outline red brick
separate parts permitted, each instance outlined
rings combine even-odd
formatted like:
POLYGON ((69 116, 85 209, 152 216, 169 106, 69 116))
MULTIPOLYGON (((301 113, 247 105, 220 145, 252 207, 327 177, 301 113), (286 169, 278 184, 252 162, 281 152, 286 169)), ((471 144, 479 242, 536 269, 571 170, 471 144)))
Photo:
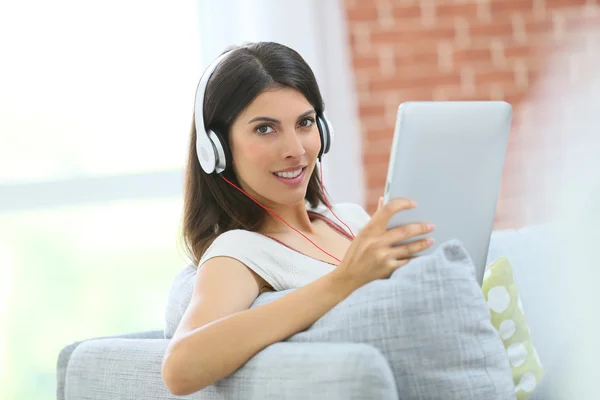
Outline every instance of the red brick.
POLYGON ((418 32, 417 37, 419 41, 433 40, 437 42, 442 39, 453 39, 456 33, 455 26, 443 26, 437 23, 436 28, 430 29, 424 29, 418 32))
POLYGON ((448 3, 436 4, 436 15, 443 17, 463 17, 473 19, 477 18, 478 11, 477 9, 478 7, 476 2, 472 2, 470 3, 465 3, 461 4, 453 3, 448 3))
POLYGON ((533 11, 534 5, 534 0, 490 0, 490 10, 494 19, 496 13, 504 13, 508 12, 511 13, 521 11, 533 11))
POLYGON ((387 172, 389 162, 386 158, 385 160, 380 160, 379 162, 375 162, 368 165, 365 169, 366 173, 365 175, 368 177, 376 180, 382 178, 381 180, 385 182, 385 175, 387 172))
POLYGON ((402 33, 395 31, 372 31, 371 34, 371 42, 373 45, 386 44, 394 44, 401 40, 402 33))
POLYGON ((424 51, 404 52, 406 53, 397 54, 395 57, 395 63, 403 65, 404 64, 428 64, 437 65, 438 61, 438 57, 437 48, 433 45, 434 49, 430 48, 421 49, 424 51))
MULTIPOLYGON (((505 95, 504 97, 504 101, 508 102, 510 104, 515 108, 523 101, 525 94, 524 92, 520 92, 522 93, 517 93, 505 95)), ((531 85, 531 80, 530 82, 530 87, 531 85)))
MULTIPOLYGON (((442 74, 439 69, 437 63, 430 63, 424 62, 422 63, 403 63, 395 65, 395 75, 398 76, 409 78, 409 79, 423 77, 433 77, 442 74)), ((445 76, 449 73, 444 73, 445 76)))
MULTIPOLYGON (((418 88, 414 89, 394 89, 383 91, 370 91, 370 98, 363 104, 380 104, 387 107, 388 111, 392 110, 392 108, 396 108, 402 101, 412 100, 416 101, 419 100, 424 101, 431 100, 433 95, 433 88, 418 88)), ((374 129, 375 131, 387 129, 393 130, 393 124, 390 128, 386 123, 382 126, 375 128, 367 126, 368 129, 374 129)))
POLYGON ((513 44, 515 45, 511 45, 505 46, 504 50, 504 54, 506 59, 522 58, 526 58, 532 55, 532 50, 531 46, 527 45, 513 44))
POLYGON ((360 105, 359 108, 359 113, 361 117, 383 117, 385 113, 385 107, 382 105, 368 105, 364 104, 366 105, 360 105))
POLYGON ((384 191, 385 185, 380 185, 382 186, 373 186, 368 192, 366 198, 367 196, 367 203, 371 207, 373 207, 373 211, 370 212, 372 213, 377 208, 379 197, 383 196, 384 195, 384 191))
POLYGON ((407 44, 414 46, 423 42, 432 42, 436 43, 442 40, 449 39, 453 39, 455 35, 455 28, 452 26, 436 26, 436 28, 430 29, 425 29, 419 24, 415 24, 411 26, 402 26, 389 30, 390 29, 383 30, 374 28, 371 34, 372 45, 387 44, 391 44, 395 45, 400 44, 407 44))
POLYGON ((384 191, 385 185, 377 185, 379 186, 375 186, 371 187, 367 194, 368 204, 369 204, 374 207, 373 212, 376 207, 377 207, 379 198, 380 197, 384 195, 384 191))
POLYGON ((380 117, 370 117, 366 116, 360 118, 361 131, 365 132, 370 129, 377 130, 388 128, 394 122, 387 122, 380 117))
POLYGON ((494 71, 481 72, 475 71, 475 79, 476 85, 480 85, 490 83, 500 83, 513 82, 515 78, 515 73, 511 70, 503 71, 498 70, 494 71))
POLYGON ((496 37, 513 37, 513 25, 511 21, 497 20, 491 23, 487 23, 477 22, 470 25, 469 30, 470 34, 474 37, 479 38, 483 37, 487 38, 496 37))
POLYGON ((410 91, 402 91, 398 105, 404 102, 413 101, 430 101, 434 100, 434 95, 433 90, 412 90, 410 91))
POLYGON ((374 186, 378 185, 381 186, 385 185, 385 181, 389 162, 388 163, 388 159, 384 159, 377 162, 372 162, 366 165, 365 170, 365 176, 370 186, 374 186))
POLYGON ((538 21, 534 20, 532 16, 530 20, 528 17, 525 21, 525 30, 527 35, 548 34, 552 33, 553 29, 553 20, 549 19, 538 21))
MULTIPOLYGON (((378 199, 378 198, 384 194, 385 183, 380 183, 376 184, 370 183, 370 186, 366 196, 376 207, 378 199)), ((384 179, 387 172, 387 170, 383 175, 384 175, 384 179)))
POLYGON ((377 206, 378 202, 380 196, 383 196, 384 191, 384 187, 375 187, 370 189, 365 197, 366 197, 367 204, 372 204, 373 206, 377 206))
POLYGON ((373 189, 369 191, 368 195, 366 197, 366 201, 367 207, 373 207, 373 211, 369 213, 372 213, 377 208, 378 202, 380 196, 383 196, 384 190, 383 186, 382 188, 377 187, 379 188, 373 188, 373 189))
POLYGON ((531 69, 531 67, 528 71, 528 79, 530 83, 530 85, 534 85, 542 76, 542 71, 538 69, 531 69))
POLYGON ((376 8, 374 5, 371 7, 365 7, 346 9, 346 15, 349 21, 352 22, 361 21, 365 22, 370 21, 376 21, 378 17, 378 13, 376 8))
POLYGON ((586 4, 586 0, 546 0, 546 8, 549 9, 559 8, 572 7, 584 6, 586 4))
MULTIPOLYGON (((395 53, 400 55, 417 54, 423 53, 438 52, 439 41, 433 40, 423 40, 425 41, 405 42, 400 41, 394 44, 394 49, 395 53)), ((423 32, 419 31, 415 31, 418 36, 423 32)))
POLYGON ((459 87, 454 91, 449 91, 447 100, 452 101, 487 101, 491 99, 490 96, 489 91, 483 91, 477 88, 473 94, 463 93, 459 87))
POLYGON ((505 98, 510 98, 514 99, 516 95, 517 96, 523 96, 528 90, 528 88, 521 88, 517 86, 515 81, 508 81, 503 84, 503 89, 505 98))
POLYGON ((492 100, 501 100, 506 101, 513 105, 518 105, 518 102, 514 102, 522 97, 525 92, 526 92, 527 88, 520 90, 515 88, 514 84, 497 84, 502 89, 501 96, 496 95, 492 96, 492 92, 491 87, 488 87, 489 98, 492 100))
POLYGON ((374 55, 369 56, 354 56, 352 59, 352 64, 355 69, 380 69, 380 58, 374 55))
POLYGON ((445 85, 460 84, 460 73, 451 73, 449 74, 439 74, 436 76, 425 75, 419 76, 408 76, 400 74, 390 78, 380 78, 374 77, 369 86, 371 91, 405 89, 432 89, 439 85, 445 85))
POLYGON ((458 63, 474 61, 487 60, 492 60, 492 54, 490 48, 466 48, 468 49, 458 50, 454 51, 452 56, 454 62, 458 63))
POLYGON ((399 92, 399 101, 398 105, 403 102, 410 101, 429 101, 433 100, 433 88, 418 88, 420 89, 403 90, 399 92))
POLYGON ((364 154, 363 159, 363 160, 366 165, 381 164, 389 164, 390 152, 386 152, 388 153, 384 153, 374 154, 375 153, 364 154))
POLYGON ((350 33, 351 34, 348 34, 349 41, 349 45, 350 49, 354 49, 356 46, 357 45, 356 40, 356 36, 354 34, 350 33))
MULTIPOLYGON (((365 140, 363 142, 363 152, 366 154, 389 154, 392 140, 391 134, 387 137, 383 138, 374 138, 369 130, 367 133, 365 140)), ((393 131, 391 129, 387 131, 393 131)))
POLYGON ((397 20, 400 24, 403 19, 420 18, 421 14, 421 7, 417 5, 413 5, 409 6, 397 6, 393 7, 392 14, 393 18, 397 20))
POLYGON ((393 130, 394 130, 393 126, 388 127, 380 129, 371 129, 367 130, 366 135, 369 141, 370 140, 382 140, 382 139, 390 142, 391 144, 391 140, 393 136, 393 130))
POLYGON ((365 179, 370 190, 377 188, 378 195, 383 195, 384 190, 383 189, 385 186, 387 173, 388 163, 384 163, 380 169, 373 171, 370 177, 365 179), (385 170, 383 167, 385 164, 385 170))

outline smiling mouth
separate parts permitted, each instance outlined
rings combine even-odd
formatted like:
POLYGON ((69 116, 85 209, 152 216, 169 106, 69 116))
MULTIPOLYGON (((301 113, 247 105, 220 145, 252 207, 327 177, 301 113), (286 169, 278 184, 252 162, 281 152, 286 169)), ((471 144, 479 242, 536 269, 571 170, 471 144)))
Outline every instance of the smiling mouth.
POLYGON ((300 176, 305 169, 307 167, 299 167, 297 170, 284 172, 278 172, 272 173, 278 177, 286 179, 292 179, 297 177, 300 176))

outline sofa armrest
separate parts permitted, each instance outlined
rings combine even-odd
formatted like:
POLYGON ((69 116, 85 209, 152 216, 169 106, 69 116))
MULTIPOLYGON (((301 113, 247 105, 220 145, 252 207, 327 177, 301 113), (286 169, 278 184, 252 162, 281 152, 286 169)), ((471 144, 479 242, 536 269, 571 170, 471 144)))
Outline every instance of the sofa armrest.
MULTIPOLYGON (((79 344, 83 343, 84 341, 77 341, 65 347, 60 351, 57 362, 57 383, 56 390, 57 394, 56 396, 57 400, 65 400, 65 381, 70 358, 73 352, 79 344)), ((127 333, 119 335, 100 337, 92 338, 85 340, 85 341, 116 338, 141 339, 160 339, 164 338, 164 332, 161 330, 155 330, 151 331, 144 331, 127 333)))
POLYGON ((189 399, 204 400, 227 399, 398 399, 397 389, 390 367, 382 354, 376 348, 369 345, 356 343, 296 343, 278 342, 264 349, 233 374, 206 388, 189 396, 175 396, 169 393, 164 384, 161 374, 162 359, 169 342, 167 339, 140 339, 109 338, 84 341, 73 350, 67 367, 64 390, 65 400, 93 399, 101 400, 138 399, 189 399))

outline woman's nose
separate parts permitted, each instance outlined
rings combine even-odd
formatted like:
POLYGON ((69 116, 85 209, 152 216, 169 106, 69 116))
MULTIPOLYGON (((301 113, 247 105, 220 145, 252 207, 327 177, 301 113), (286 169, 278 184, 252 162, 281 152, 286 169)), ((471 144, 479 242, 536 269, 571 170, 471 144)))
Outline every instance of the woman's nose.
POLYGON ((284 137, 284 152, 285 158, 291 157, 292 158, 299 158, 304 155, 305 151, 303 144, 299 136, 294 130, 290 132, 285 134, 284 137))

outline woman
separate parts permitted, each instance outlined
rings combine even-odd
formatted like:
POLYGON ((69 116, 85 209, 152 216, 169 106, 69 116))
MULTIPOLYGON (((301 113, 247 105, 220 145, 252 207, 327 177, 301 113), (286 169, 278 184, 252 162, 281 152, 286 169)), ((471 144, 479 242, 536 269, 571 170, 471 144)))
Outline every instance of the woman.
POLYGON ((194 128, 191 133, 185 190, 183 237, 191 258, 198 266, 197 279, 191 301, 165 354, 162 369, 163 380, 172 394, 183 395, 195 392, 231 374, 263 348, 308 328, 319 318, 359 287, 373 280, 387 278, 413 256, 431 245, 431 239, 422 239, 399 247, 391 244, 431 232, 433 227, 426 223, 406 225, 387 231, 386 225, 394 213, 414 207, 414 201, 397 199, 380 206, 371 219, 359 205, 339 204, 329 208, 316 168, 317 160, 323 151, 325 124, 324 105, 313 73, 301 56, 292 49, 276 43, 256 43, 236 48, 221 56, 212 75, 207 70, 198 88, 207 80, 206 92, 199 90, 194 128), (205 129, 216 131, 211 137, 222 142, 225 168, 208 174, 216 166, 209 161, 212 147, 207 147, 205 129), (299 288, 280 299, 256 308, 248 309, 261 292, 299 288))

